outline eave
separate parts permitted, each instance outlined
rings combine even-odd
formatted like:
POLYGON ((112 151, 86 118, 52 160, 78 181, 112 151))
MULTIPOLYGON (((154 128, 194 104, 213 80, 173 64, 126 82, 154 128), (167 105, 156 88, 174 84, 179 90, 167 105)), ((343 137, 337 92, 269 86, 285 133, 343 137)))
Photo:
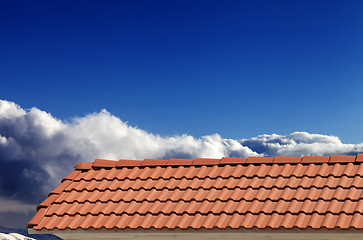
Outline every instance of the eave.
POLYGON ((120 239, 124 240, 129 239, 152 240, 162 240, 173 239, 177 240, 198 239, 223 239, 227 240, 232 239, 251 240, 260 240, 264 239, 275 240, 286 239, 313 240, 336 240, 340 239, 353 240, 359 240, 363 239, 363 230, 351 229, 341 230, 343 229, 335 229, 331 230, 325 229, 313 229, 309 228, 304 230, 298 229, 214 229, 196 229, 198 230, 190 229, 183 230, 179 229, 164 229, 160 230, 154 229, 124 229, 126 230, 114 229, 110 230, 106 229, 102 229, 98 230, 94 229, 83 230, 83 229, 72 230, 68 229, 64 230, 46 230, 36 231, 30 227, 28 230, 29 234, 53 234, 65 240, 86 239, 102 239, 109 240, 120 239))

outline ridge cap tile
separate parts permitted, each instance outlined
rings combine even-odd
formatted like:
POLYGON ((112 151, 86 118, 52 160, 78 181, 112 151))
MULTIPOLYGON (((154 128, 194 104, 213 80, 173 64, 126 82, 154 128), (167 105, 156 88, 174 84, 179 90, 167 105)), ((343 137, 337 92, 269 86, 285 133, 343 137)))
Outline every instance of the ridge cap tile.
POLYGON ((192 165, 192 164, 194 160, 192 159, 182 159, 174 158, 170 158, 167 163, 168 166, 188 166, 192 165))
POLYGON ((262 157, 250 156, 252 157, 248 157, 246 161, 247 164, 253 164, 251 163, 262 164, 266 164, 273 163, 274 158, 270 157, 262 157))
POLYGON ((355 162, 356 156, 346 155, 331 155, 330 159, 329 160, 330 163, 344 163, 355 162))
POLYGON ((195 158, 193 161, 192 165, 218 165, 220 163, 221 159, 207 158, 195 158))
POLYGON ((116 167, 116 166, 118 162, 113 160, 99 159, 95 159, 93 163, 92 164, 92 168, 111 168, 116 167))
POLYGON ((122 159, 118 160, 118 161, 116 165, 116 167, 133 167, 140 166, 142 162, 142 160, 131 160, 122 159))
MULTIPOLYGON (((133 160, 121 159, 117 161, 113 160, 99 159, 95 159, 94 162, 81 162, 74 166, 75 170, 89 170, 93 168, 97 169, 102 168, 125 167, 148 166, 175 166, 210 165, 246 164, 279 164, 288 163, 292 164, 297 163, 336 163, 363 162, 363 154, 359 153, 357 156, 345 155, 317 156, 306 155, 302 157, 283 156, 267 157, 259 157, 251 156, 247 158, 223 157, 221 159, 209 158, 182 159, 174 158, 170 158, 169 160, 155 159, 133 160)), ((72 174, 77 174, 75 173, 71 173, 62 180, 71 179, 72 174)))
POLYGON ((304 155, 302 158, 301 163, 328 163, 330 158, 329 156, 316 156, 304 155))
POLYGON ((274 163, 301 163, 302 159, 302 157, 298 157, 284 156, 275 156, 273 162, 274 163))
POLYGON ((81 162, 77 164, 73 167, 77 170, 90 170, 92 167, 92 162, 81 162))
POLYGON ((222 157, 222 158, 219 164, 245 164, 247 160, 247 158, 242 158, 226 157, 222 157))
POLYGON ((144 159, 141 164, 140 166, 163 166, 167 165, 168 161, 169 160, 155 159, 144 159))
POLYGON ((362 153, 358 153, 356 157, 355 162, 363 162, 363 154, 362 153))

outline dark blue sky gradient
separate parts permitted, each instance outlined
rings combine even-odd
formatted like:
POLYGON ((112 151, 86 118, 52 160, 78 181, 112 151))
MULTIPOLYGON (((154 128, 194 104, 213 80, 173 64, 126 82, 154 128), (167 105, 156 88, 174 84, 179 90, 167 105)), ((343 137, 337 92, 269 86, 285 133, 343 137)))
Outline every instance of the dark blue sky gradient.
POLYGON ((296 131, 337 135, 344 141, 354 143, 363 141, 363 1, 355 1, 19 1, 0 1, 0 98, 13 101, 26 108, 35 106, 51 113, 58 118, 67 119, 100 110, 104 108, 132 125, 163 135, 187 133, 196 136, 218 133, 227 138, 247 138, 266 133, 286 134, 296 131))

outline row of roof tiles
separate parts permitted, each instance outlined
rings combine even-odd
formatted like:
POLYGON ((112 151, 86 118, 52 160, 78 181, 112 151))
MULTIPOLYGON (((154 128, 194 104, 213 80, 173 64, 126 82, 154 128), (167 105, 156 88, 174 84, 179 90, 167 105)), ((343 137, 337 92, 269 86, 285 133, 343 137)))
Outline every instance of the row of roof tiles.
POLYGON ((247 201, 243 200, 239 201, 219 201, 211 202, 206 200, 202 202, 193 201, 189 202, 180 201, 176 202, 169 201, 163 202, 159 201, 151 202, 146 201, 140 202, 132 201, 129 203, 123 201, 116 203, 110 201, 105 203, 100 202, 92 203, 88 202, 82 203, 75 202, 70 204, 65 202, 54 204, 47 210, 45 216, 50 216, 55 215, 60 216, 67 215, 71 216, 80 215, 84 216, 89 214, 94 215, 102 214, 106 215, 117 214, 115 215, 127 214, 132 215, 136 214, 145 215, 149 213, 153 215, 163 214, 168 215, 173 214, 182 215, 186 213, 194 215, 199 213, 205 215, 210 213, 217 214, 225 213, 226 214, 235 214, 233 213, 245 214, 249 213, 256 214, 264 213, 269 214, 277 213, 282 214, 290 213, 295 214, 303 213, 308 214, 318 213, 323 214, 329 213, 336 214, 344 213, 349 214, 359 213, 363 212, 363 199, 356 201, 341 201, 335 200, 329 201, 321 199, 317 201, 313 201, 306 199, 302 201, 295 200, 289 201, 284 200, 274 201, 268 200, 264 202, 259 200, 247 201))
POLYGON ((65 202, 69 203, 78 202, 89 202, 93 203, 99 201, 104 203, 109 201, 116 202, 122 201, 127 202, 135 201, 140 202, 145 201, 154 202, 158 200, 164 202, 169 200, 174 202, 183 201, 187 202, 194 201, 202 201, 207 200, 213 202, 218 200, 221 201, 229 201, 227 200, 239 201, 243 200, 250 201, 256 200, 263 201, 271 200, 272 201, 285 200, 287 201, 308 199, 314 201, 321 200, 346 200, 357 201, 363 198, 363 191, 354 187, 344 189, 340 187, 333 189, 326 187, 322 189, 318 189, 314 187, 307 189, 300 188, 294 189, 287 187, 283 189, 274 188, 270 189, 261 188, 259 189, 254 189, 250 188, 246 189, 241 189, 237 188, 232 190, 225 188, 218 190, 214 188, 207 190, 202 189, 194 190, 190 189, 182 190, 178 189, 174 190, 162 189, 164 190, 146 190, 142 189, 137 191, 130 189, 126 191, 119 190, 115 191, 100 191, 96 190, 91 192, 85 191, 78 192, 78 191, 65 192, 55 199, 53 203, 60 203, 65 202))
POLYGON ((83 180, 70 183, 63 191, 68 192, 73 190, 78 191, 92 191, 96 190, 103 191, 108 190, 112 191, 121 190, 126 191, 130 189, 135 190, 152 190, 150 189, 161 190, 165 189, 172 190, 178 189, 180 190, 193 189, 191 190, 203 189, 207 190, 212 188, 219 189, 227 188, 232 189, 238 188, 243 189, 253 188, 254 189, 264 188, 268 189, 275 188, 282 189, 287 187, 292 188, 312 188, 310 187, 323 188, 325 187, 334 188, 340 187, 345 188, 355 187, 356 188, 363 188, 363 176, 347 177, 348 176, 336 177, 332 176, 326 177, 309 177, 305 176, 301 178, 293 176, 289 178, 281 177, 282 176, 276 178, 268 177, 262 178, 258 177, 248 178, 245 177, 237 178, 232 177, 228 178, 223 178, 219 177, 214 179, 207 178, 203 179, 196 178, 192 179, 183 178, 179 180, 173 178, 168 180, 162 179, 155 180, 151 179, 143 180, 138 179, 134 180, 121 180, 115 179, 111 181, 104 179, 100 181, 94 180, 89 181, 83 180))
POLYGON ((350 177, 360 176, 363 177, 363 164, 341 163, 330 164, 325 163, 321 164, 313 164, 305 165, 301 164, 293 165, 288 164, 280 165, 276 164, 270 165, 260 164, 262 165, 237 165, 233 166, 229 165, 199 166, 180 166, 176 168, 170 166, 164 167, 146 167, 142 168, 138 167, 117 169, 117 168, 95 170, 91 169, 87 171, 75 170, 62 180, 65 181, 73 181, 77 182, 83 180, 88 181, 95 180, 100 181, 106 179, 110 181, 115 180, 136 180, 134 179, 146 180, 150 179, 157 180, 161 178, 166 180, 195 179, 212 179, 221 178, 225 179, 230 178, 239 178, 243 177, 250 178, 257 177, 262 178, 269 177, 273 178, 282 177, 286 178, 297 177, 330 177, 328 176, 341 177, 345 176, 350 177))
POLYGON ((363 162, 363 154, 359 154, 356 156, 341 155, 321 156, 309 156, 297 157, 277 156, 273 158, 269 157, 259 157, 237 158, 224 157, 220 159, 201 158, 189 159, 178 159, 172 158, 168 160, 152 159, 144 159, 143 161, 133 160, 123 160, 115 161, 100 159, 96 159, 93 163, 85 162, 77 164, 74 168, 81 170, 88 170, 92 168, 103 168, 124 167, 147 166, 189 166, 193 165, 198 166, 204 165, 245 164, 284 164, 288 163, 292 164, 303 163, 338 163, 359 162, 363 162))
POLYGON ((330 213, 321 215, 317 213, 311 214, 306 214, 302 213, 298 214, 281 214, 275 213, 270 215, 262 213, 258 214, 253 214, 249 213, 245 215, 241 215, 237 213, 231 215, 225 214, 215 215, 211 213, 207 215, 198 214, 194 215, 187 214, 179 215, 174 214, 168 215, 161 214, 157 215, 148 214, 144 215, 137 214, 133 215, 124 214, 120 215, 113 214, 109 215, 100 214, 95 216, 89 214, 85 216, 77 215, 73 217, 68 215, 64 216, 58 216, 54 215, 50 217, 43 218, 38 225, 34 227, 35 230, 48 229, 76 229, 80 228, 85 229, 99 229, 103 228, 110 229, 136 229, 140 228, 145 229, 161 229, 165 228, 170 229, 201 229, 199 228, 211 229, 215 228, 222 229, 230 228, 235 229, 241 228, 250 229, 254 228, 263 229, 270 228, 274 229, 283 228, 289 229, 294 228, 304 229, 309 228, 318 229, 323 227, 329 229, 340 228, 342 229, 355 228, 361 229, 361 214, 357 213, 350 215, 344 213, 340 214, 332 214, 330 213))

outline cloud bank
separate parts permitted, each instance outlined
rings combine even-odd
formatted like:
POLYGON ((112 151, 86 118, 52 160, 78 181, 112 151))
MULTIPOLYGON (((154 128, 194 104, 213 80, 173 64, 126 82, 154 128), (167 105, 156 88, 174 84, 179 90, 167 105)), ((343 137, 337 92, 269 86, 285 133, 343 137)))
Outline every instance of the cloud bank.
POLYGON ((59 183, 61 178, 67 175, 79 161, 92 161, 96 158, 115 159, 137 159, 152 158, 167 159, 172 157, 181 158, 209 157, 218 158, 225 156, 237 157, 286 155, 291 156, 343 154, 355 154, 363 151, 363 144, 343 144, 338 137, 304 132, 297 132, 287 135, 261 135, 248 139, 226 139, 217 134, 196 138, 187 134, 163 137, 132 126, 109 113, 105 110, 74 119, 68 122, 55 118, 51 114, 36 108, 24 109, 15 103, 0 99, 0 201, 10 207, 0 208, 0 213, 12 211, 18 213, 27 211, 44 199, 47 193, 59 183))

